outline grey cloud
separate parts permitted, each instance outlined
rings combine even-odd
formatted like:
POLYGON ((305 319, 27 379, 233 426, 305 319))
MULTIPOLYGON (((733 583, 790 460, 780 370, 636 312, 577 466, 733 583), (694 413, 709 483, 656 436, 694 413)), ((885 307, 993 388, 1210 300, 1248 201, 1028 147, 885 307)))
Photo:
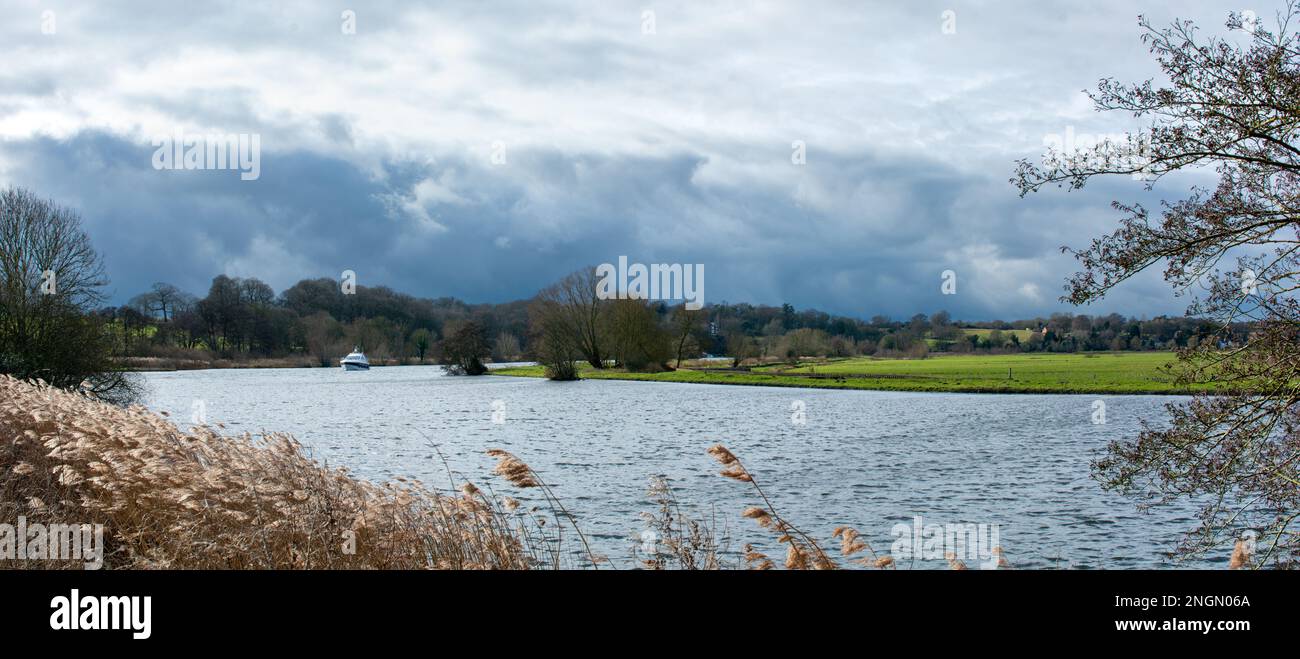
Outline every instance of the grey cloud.
MULTIPOLYGON (((902 316, 944 308, 965 319, 1028 316, 1063 309, 1056 296, 1074 264, 1058 247, 1081 244, 1114 226, 1111 199, 1148 201, 1185 194, 1187 179, 1172 180, 1151 196, 1125 181, 1106 182, 1079 192, 1047 191, 1020 200, 1007 181, 1015 158, 1034 154, 1044 135, 1072 126, 1101 132, 1122 122, 1078 109, 1078 92, 1103 75, 1140 80, 1153 72, 1135 31, 1136 8, 1116 0, 1083 11, 1025 2, 958 7, 958 34, 940 35, 938 9, 927 5, 829 3, 812 13, 794 4, 720 6, 655 2, 657 34, 640 35, 640 3, 530 3, 509 7, 468 2, 413 9, 395 1, 358 7, 358 33, 352 40, 338 35, 339 9, 312 5, 84 8, 60 13, 58 39, 42 38, 36 20, 0 23, 0 37, 15 48, 15 68, 0 79, 0 183, 23 185, 80 209, 107 261, 119 302, 160 279, 200 293, 217 272, 262 276, 279 289, 301 278, 357 271, 363 284, 386 284, 415 294, 491 302, 522 298, 576 267, 617 259, 706 264, 708 299, 813 306, 842 314, 902 316), (261 179, 243 183, 231 172, 158 172, 149 167, 150 146, 134 117, 160 116, 176 127, 216 126, 264 135, 261 179), (186 66, 197 53, 216 53, 232 75, 220 84, 182 78, 117 90, 114 84, 156 66, 186 66), (283 96, 294 75, 317 75, 332 94, 311 103, 283 96), (62 119, 49 128, 17 122, 31 105, 62 119), (494 168, 484 154, 496 138, 508 143, 509 164, 494 168), (959 295, 941 296, 938 277, 947 268, 959 273, 959 295), (790 141, 808 140, 808 165, 790 165, 790 141), (96 103, 108 99, 129 115, 112 117, 96 103), (419 33, 427 27, 463 45, 419 33)), ((1184 306, 1154 274, 1126 284, 1097 311, 1177 314, 1184 306)), ((1207 4, 1158 4, 1144 10, 1157 21, 1188 15, 1214 28, 1226 12, 1207 4)))

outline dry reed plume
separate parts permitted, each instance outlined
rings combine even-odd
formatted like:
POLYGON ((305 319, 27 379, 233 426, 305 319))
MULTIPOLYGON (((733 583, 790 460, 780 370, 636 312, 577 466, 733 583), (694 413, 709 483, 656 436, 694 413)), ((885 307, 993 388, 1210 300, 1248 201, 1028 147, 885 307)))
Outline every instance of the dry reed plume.
MULTIPOLYGON (((815 540, 780 517, 753 475, 734 453, 718 443, 706 451, 725 468, 719 475, 751 485, 763 502, 764 506, 749 506, 740 513, 742 517, 754 521, 759 527, 770 530, 778 535, 778 541, 786 545, 785 568, 790 569, 839 569, 839 565, 831 559, 815 540)), ((896 560, 891 556, 878 554, 857 530, 847 525, 834 528, 831 538, 840 540, 841 555, 847 558, 867 552, 852 562, 879 569, 897 569, 896 560)), ((756 549, 750 544, 745 544, 742 558, 749 568, 759 570, 773 569, 775 565, 769 557, 756 549)), ((967 570, 967 565, 950 552, 945 557, 952 570, 967 570)), ((1011 567, 1000 547, 992 548, 992 554, 997 557, 997 568, 1006 569, 1011 567)))
MULTIPOLYGON (((500 506, 467 483, 460 496, 440 495, 414 480, 378 485, 352 477, 343 469, 328 470, 307 456, 298 442, 288 434, 224 436, 204 426, 184 433, 172 423, 140 407, 120 408, 42 384, 0 377, 0 521, 24 516, 31 522, 104 524, 105 566, 112 568, 252 569, 527 568, 548 563, 538 549, 510 525, 510 518, 500 506)), ((79 567, 77 562, 24 561, 18 568, 79 567)))
MULTIPOLYGON (((551 489, 532 468, 510 452, 500 449, 488 449, 487 454, 498 461, 493 473, 503 477, 511 484, 521 488, 538 488, 543 494, 549 504, 552 515, 557 521, 553 543, 528 543, 533 545, 550 547, 553 566, 559 567, 562 556, 561 550, 563 543, 562 531, 563 527, 562 520, 569 522, 583 546, 586 558, 592 567, 598 567, 601 562, 610 562, 606 556, 594 554, 576 519, 564 506, 551 489)), ((545 526, 544 518, 533 517, 537 529, 542 530, 545 526)), ((526 527, 519 527, 518 531, 527 538, 531 537, 526 527)))
MULTIPOLYGON (((760 527, 771 530, 778 535, 778 541, 786 545, 785 566, 789 569, 834 569, 838 567, 814 539, 787 522, 780 516, 752 474, 736 456, 723 445, 717 444, 706 451, 725 468, 719 475, 742 482, 749 483, 764 503, 764 507, 749 507, 742 512, 742 516, 754 520, 760 527)), ((753 566, 762 564, 763 559, 756 561, 747 561, 753 566)))
POLYGON ((950 569, 959 571, 968 570, 967 565, 957 557, 955 553, 951 552, 945 552, 945 558, 949 565, 950 569))
POLYGON ((994 547, 992 550, 993 555, 997 557, 997 562, 996 567, 999 569, 1012 569, 1012 567, 1005 557, 1005 553, 1000 545, 994 547))
POLYGON ((1241 569, 1250 565, 1251 555, 1250 544, 1245 540, 1239 539, 1234 543, 1234 548, 1229 561, 1229 569, 1241 569))
POLYGON ((716 531, 716 522, 691 519, 683 513, 668 481, 662 477, 653 477, 648 494, 657 507, 655 513, 642 513, 642 517, 649 523, 652 536, 648 537, 643 536, 638 552, 646 555, 640 558, 641 565, 648 569, 659 570, 671 568, 686 570, 714 570, 729 567, 721 556, 725 553, 724 541, 720 540, 716 531))

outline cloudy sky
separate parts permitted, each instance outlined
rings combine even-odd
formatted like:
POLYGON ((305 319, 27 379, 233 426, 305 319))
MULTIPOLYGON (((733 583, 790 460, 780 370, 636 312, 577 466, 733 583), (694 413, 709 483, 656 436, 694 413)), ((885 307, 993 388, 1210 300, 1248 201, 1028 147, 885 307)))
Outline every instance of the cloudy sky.
MULTIPOLYGON (((1075 263, 1058 250, 1112 229, 1117 219, 1108 202, 1181 197, 1197 175, 1164 179, 1151 196, 1129 178, 1096 182, 1084 191, 1048 190, 1021 200, 1009 180, 1016 158, 1036 156, 1051 135, 1116 133, 1134 127, 1128 117, 1095 113, 1082 92, 1104 75, 1132 81, 1158 75, 1135 24, 1139 12, 1159 23, 1187 17, 1218 33, 1233 3, 1109 0, 1085 3, 927 1, 907 2, 490 2, 142 3, 0 2, 0 38, 6 58, 0 73, 0 185, 20 185, 78 210, 106 261, 116 302, 164 280, 201 295, 215 274, 260 277, 279 290, 300 279, 356 271, 358 283, 482 303, 520 299, 577 267, 617 261, 705 264, 705 301, 781 302, 867 317, 948 310, 961 319, 1015 318, 1061 310, 1061 286, 1075 263), (154 169, 155 137, 177 133, 258 134, 261 176, 248 182, 232 171, 154 169), (957 273, 957 295, 939 292, 944 270, 957 273), (806 164, 792 163, 796 141, 805 145, 806 164), (955 13, 955 33, 943 31, 946 9, 955 13)), ((1154 274, 1128 283, 1092 312, 1180 313, 1186 305, 1154 274)))

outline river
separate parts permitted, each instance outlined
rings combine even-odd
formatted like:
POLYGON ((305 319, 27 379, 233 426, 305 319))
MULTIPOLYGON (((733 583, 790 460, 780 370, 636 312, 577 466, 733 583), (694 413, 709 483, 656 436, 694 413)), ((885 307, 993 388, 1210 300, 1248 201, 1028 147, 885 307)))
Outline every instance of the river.
MULTIPOLYGON (((670 479, 682 504, 728 528, 733 551, 746 541, 779 554, 770 534, 738 515, 744 507, 759 503, 748 485, 717 476, 719 467, 704 451, 721 442, 745 461, 784 518, 822 540, 838 525, 854 526, 878 551, 887 552, 907 527, 952 524, 988 524, 1014 567, 1039 568, 1224 567, 1228 557, 1172 564, 1166 556, 1181 534, 1196 525, 1190 506, 1167 507, 1140 514, 1131 501, 1102 490, 1089 474, 1089 464, 1110 440, 1133 436, 1143 418, 1162 423, 1167 396, 953 394, 818 390, 595 380, 566 383, 503 376, 451 377, 435 366, 403 366, 348 373, 338 369, 239 369, 148 373, 149 406, 187 423, 197 409, 230 432, 284 431, 293 433, 322 461, 377 481, 405 475, 445 489, 448 475, 429 442, 435 442, 459 476, 527 502, 532 497, 489 474, 495 462, 483 453, 494 446, 512 451, 538 471, 574 515, 598 551, 622 567, 633 566, 632 549, 644 540, 648 479, 657 474, 670 479), (1105 423, 1098 422, 1096 400, 1105 403, 1105 423)), ((900 562, 901 567, 946 568, 945 561, 922 558, 900 562)))

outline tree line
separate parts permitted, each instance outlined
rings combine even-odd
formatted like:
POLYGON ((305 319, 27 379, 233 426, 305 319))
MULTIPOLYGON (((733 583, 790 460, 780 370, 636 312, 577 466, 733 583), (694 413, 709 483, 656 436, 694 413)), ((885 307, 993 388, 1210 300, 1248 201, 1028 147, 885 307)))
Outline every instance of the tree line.
POLYGON ((730 357, 732 365, 813 357, 922 357, 935 352, 973 353, 1165 350, 1197 346, 1202 341, 1245 341, 1250 329, 1245 323, 1224 330, 1204 319, 1160 316, 1153 319, 1062 313, 1010 321, 957 322, 945 311, 898 320, 879 315, 867 320, 792 307, 720 302, 697 310, 663 301, 600 299, 596 293, 594 268, 584 268, 543 289, 533 300, 473 305, 448 297, 429 299, 398 293, 385 286, 359 286, 347 293, 339 281, 325 278, 303 280, 278 293, 259 279, 217 275, 202 298, 161 282, 119 306, 98 309, 122 355, 133 357, 205 357, 230 359, 303 356, 325 367, 356 347, 366 352, 374 363, 459 363, 463 370, 477 371, 471 360, 461 360, 467 350, 479 361, 537 360, 552 365, 559 378, 576 376, 576 363, 648 372, 675 369, 682 361, 712 355, 730 357))
POLYGON ((356 347, 366 352, 374 364, 443 361, 451 338, 467 326, 477 338, 473 344, 487 346, 480 358, 507 361, 524 356, 521 338, 528 330, 524 303, 472 305, 450 298, 424 299, 397 292, 385 286, 357 286, 346 293, 338 281, 325 278, 302 280, 278 294, 260 279, 217 275, 202 298, 161 282, 120 306, 102 308, 96 313, 107 322, 124 355, 134 357, 190 357, 243 358, 304 356, 321 365, 330 365, 356 347))
POLYGON ((846 357, 864 355, 888 357, 924 357, 932 352, 1051 352, 1165 350, 1194 347, 1205 341, 1221 346, 1247 340, 1250 331, 1247 323, 1223 327, 1203 319, 1162 316, 1148 320, 1113 314, 1098 316, 1063 313, 1008 322, 999 320, 973 323, 955 322, 947 311, 915 315, 904 322, 877 315, 869 321, 812 310, 796 311, 792 305, 713 304, 696 311, 659 301, 600 299, 594 267, 577 271, 541 291, 530 306, 529 356, 543 363, 552 379, 575 379, 580 362, 597 369, 618 368, 641 372, 667 370, 680 366, 682 360, 709 355, 727 355, 733 368, 752 363, 799 360, 810 357, 846 357))

